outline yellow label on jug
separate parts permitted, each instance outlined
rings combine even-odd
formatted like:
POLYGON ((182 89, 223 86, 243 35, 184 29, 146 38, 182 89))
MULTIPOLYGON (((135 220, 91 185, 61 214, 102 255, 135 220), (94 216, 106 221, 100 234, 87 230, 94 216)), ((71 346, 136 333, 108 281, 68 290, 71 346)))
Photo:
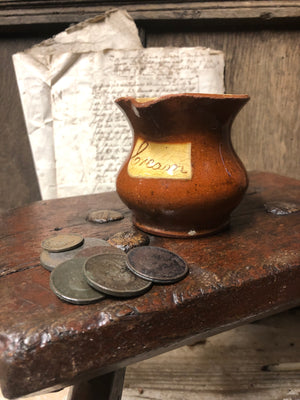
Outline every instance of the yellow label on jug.
POLYGON ((190 180, 192 177, 191 154, 191 143, 162 143, 146 141, 139 138, 136 143, 130 160, 128 166, 128 176, 140 178, 175 179, 181 179, 190 180))

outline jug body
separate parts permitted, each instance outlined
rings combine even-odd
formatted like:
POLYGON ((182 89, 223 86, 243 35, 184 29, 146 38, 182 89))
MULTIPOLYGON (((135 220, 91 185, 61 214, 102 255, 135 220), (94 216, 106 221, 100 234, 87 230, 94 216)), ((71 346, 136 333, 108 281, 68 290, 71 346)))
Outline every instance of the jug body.
POLYGON ((180 95, 170 95, 152 99, 121 98, 116 101, 126 115, 133 131, 134 137, 132 149, 117 178, 117 191, 121 199, 132 211, 134 224, 139 228, 149 233, 171 237, 188 237, 206 235, 220 231, 228 225, 231 211, 240 203, 248 185, 247 173, 231 144, 230 132, 232 121, 240 109, 250 98, 245 95, 219 95, 184 94, 180 95))

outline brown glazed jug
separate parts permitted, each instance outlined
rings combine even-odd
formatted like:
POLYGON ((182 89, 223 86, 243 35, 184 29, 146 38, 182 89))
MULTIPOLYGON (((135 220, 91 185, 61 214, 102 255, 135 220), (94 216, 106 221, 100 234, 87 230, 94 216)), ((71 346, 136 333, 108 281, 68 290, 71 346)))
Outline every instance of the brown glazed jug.
POLYGON ((171 95, 154 98, 144 98, 122 97, 115 101, 126 115, 134 133, 133 145, 130 154, 120 170, 117 179, 117 191, 121 199, 132 211, 134 224, 143 231, 156 235, 172 237, 191 237, 211 234, 220 231, 229 224, 230 214, 242 199, 248 184, 247 174, 245 168, 233 149, 230 134, 232 122, 239 111, 249 99, 249 95, 185 94, 171 95))

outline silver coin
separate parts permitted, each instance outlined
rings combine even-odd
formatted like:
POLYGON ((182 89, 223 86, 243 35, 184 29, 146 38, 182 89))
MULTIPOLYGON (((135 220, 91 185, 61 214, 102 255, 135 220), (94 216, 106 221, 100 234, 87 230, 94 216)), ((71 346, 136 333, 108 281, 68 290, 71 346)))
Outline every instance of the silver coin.
POLYGON ((78 254, 82 251, 95 247, 101 246, 106 248, 111 246, 104 240, 97 238, 85 238, 83 245, 75 249, 62 252, 54 253, 43 250, 40 255, 40 259, 41 265, 49 271, 51 271, 63 262, 73 258, 77 256, 77 255, 81 257, 86 257, 86 256, 78 254))
POLYGON ((145 246, 143 247, 137 247, 131 250, 130 251, 127 256, 127 265, 130 270, 141 278, 158 283, 175 283, 185 277, 188 272, 188 266, 184 260, 176 254, 166 249, 152 246, 145 246))
POLYGON ((109 295, 117 297, 130 297, 142 294, 143 293, 150 289, 152 283, 138 277, 127 268, 126 262, 127 258, 125 254, 101 254, 99 255, 93 256, 86 260, 84 267, 84 273, 89 284, 94 288, 109 295))
POLYGON ((64 262, 52 271, 50 277, 50 288, 56 295, 56 296, 65 301, 74 304, 88 304, 105 298, 105 295, 95 290, 88 284, 83 272, 83 266, 86 258, 75 258, 64 262))
POLYGON ((43 249, 50 252, 60 252, 70 250, 78 247, 83 244, 84 239, 81 235, 77 234, 59 234, 45 239, 41 244, 43 249))

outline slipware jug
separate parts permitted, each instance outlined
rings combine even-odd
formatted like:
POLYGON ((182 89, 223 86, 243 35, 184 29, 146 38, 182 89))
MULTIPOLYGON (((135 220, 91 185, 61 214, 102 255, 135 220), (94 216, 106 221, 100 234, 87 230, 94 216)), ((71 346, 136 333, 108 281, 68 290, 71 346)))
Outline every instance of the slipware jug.
POLYGON ((171 94, 156 98, 143 98, 123 97, 115 100, 127 118, 134 135, 132 148, 117 177, 117 191, 121 199, 132 211, 133 223, 143 231, 156 235, 171 237, 190 237, 207 235, 218 232, 228 226, 231 213, 241 201, 248 185, 248 180, 245 168, 232 147, 231 138, 231 126, 236 115, 249 99, 249 95, 197 94, 171 94))

